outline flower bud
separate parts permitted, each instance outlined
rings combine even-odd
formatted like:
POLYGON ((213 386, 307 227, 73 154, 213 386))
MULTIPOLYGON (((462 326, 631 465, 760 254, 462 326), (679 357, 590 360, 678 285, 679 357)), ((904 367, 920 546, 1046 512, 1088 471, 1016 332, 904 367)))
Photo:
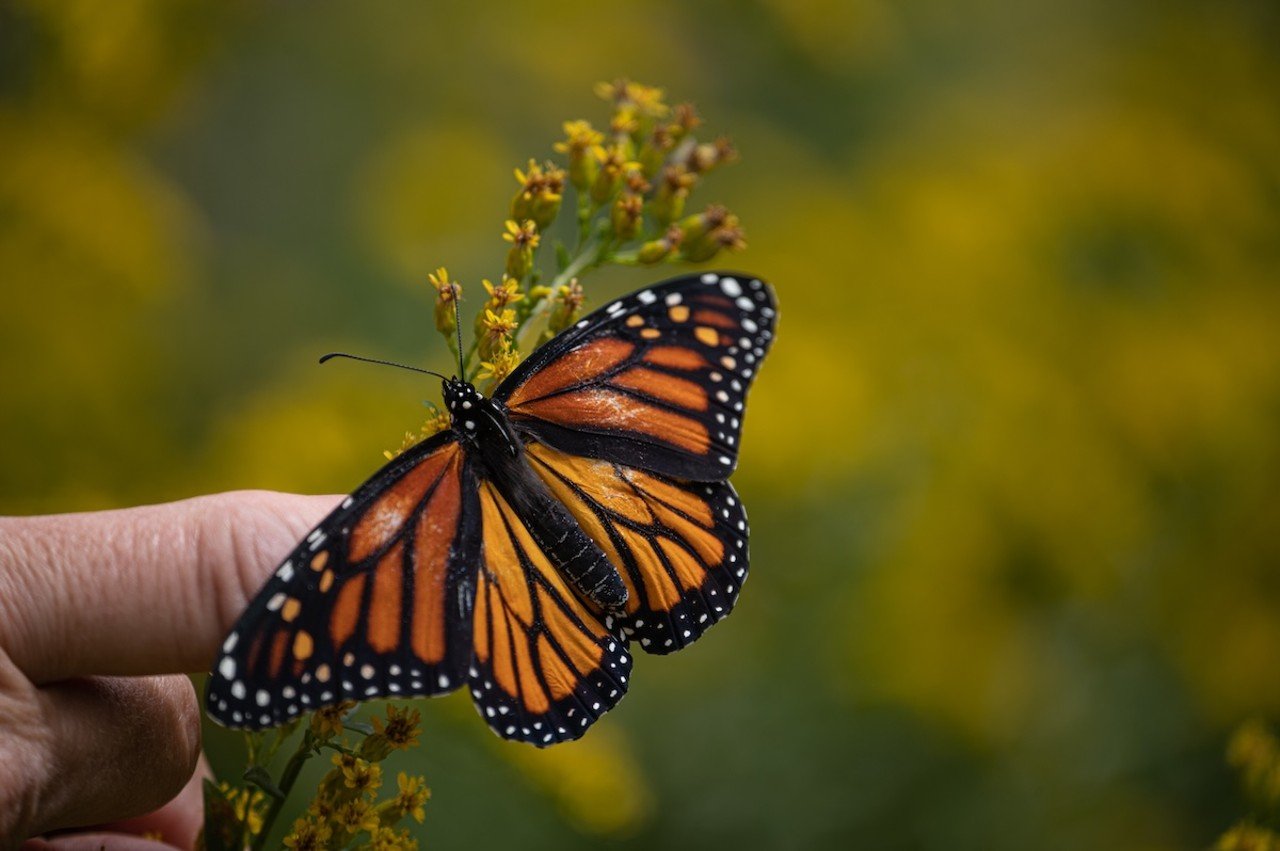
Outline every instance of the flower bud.
POLYGON ((643 198, 639 195, 625 190, 615 201, 611 215, 611 222, 615 237, 622 243, 633 239, 639 234, 642 224, 643 198))
POLYGON ((568 173, 570 181, 578 190, 583 191, 591 184, 595 174, 596 161, 593 152, 603 142, 604 136, 592 128, 589 122, 579 120, 566 122, 562 125, 567 138, 563 141, 558 142, 553 146, 556 151, 568 155, 569 165, 568 173))

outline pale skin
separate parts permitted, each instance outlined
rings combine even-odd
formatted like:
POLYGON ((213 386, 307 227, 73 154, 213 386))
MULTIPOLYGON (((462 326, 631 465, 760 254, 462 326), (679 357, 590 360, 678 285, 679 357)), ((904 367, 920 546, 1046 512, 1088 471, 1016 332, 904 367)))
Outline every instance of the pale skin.
POLYGON ((186 672, 207 671, 226 632, 276 564, 341 498, 245 491, 124 510, 48 516, 0 518, 0 850, 153 851, 192 847, 201 824, 200 782, 208 773, 200 754, 200 702, 186 672), (159 832, 163 841, 141 838, 159 832))

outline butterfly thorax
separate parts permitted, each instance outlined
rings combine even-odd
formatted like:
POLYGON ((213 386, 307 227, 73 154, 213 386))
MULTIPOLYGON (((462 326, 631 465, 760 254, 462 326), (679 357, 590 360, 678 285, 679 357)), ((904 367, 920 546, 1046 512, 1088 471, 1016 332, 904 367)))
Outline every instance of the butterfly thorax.
POLYGON ((443 381, 443 398, 450 415, 452 429, 469 448, 485 454, 497 453, 511 457, 520 456, 522 443, 500 404, 484 396, 469 382, 454 377, 443 381))

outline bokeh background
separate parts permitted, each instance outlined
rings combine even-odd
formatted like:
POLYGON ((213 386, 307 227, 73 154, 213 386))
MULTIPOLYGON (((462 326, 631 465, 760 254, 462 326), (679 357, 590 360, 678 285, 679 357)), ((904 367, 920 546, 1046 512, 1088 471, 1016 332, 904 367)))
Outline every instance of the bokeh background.
MULTIPOLYGON (((775 282, 783 310, 778 343, 752 397, 737 484, 751 510, 753 571, 736 615, 677 657, 638 659, 634 692, 581 742, 542 752, 497 741, 459 695, 425 704, 425 744, 410 757, 436 790, 420 835, 434 847, 586 848, 1191 849, 1206 846, 1242 811, 1223 743, 1242 718, 1280 715, 1280 11, 1274 3, 822 0, 492 4, 0 0, 0 511, 25 514, 122 506, 238 487, 340 493, 359 483, 424 415, 422 381, 391 370, 315 366, 316 354, 340 348, 448 369, 424 275, 442 263, 466 284, 499 273, 512 167, 548 154, 565 118, 605 118, 591 84, 625 74, 697 103, 713 132, 729 132, 744 157, 699 191, 742 215, 751 249, 733 262, 775 282)), ((663 274, 634 268, 596 276, 587 287, 596 304, 663 274)), ((233 772, 242 755, 236 737, 209 730, 214 765, 233 772)))

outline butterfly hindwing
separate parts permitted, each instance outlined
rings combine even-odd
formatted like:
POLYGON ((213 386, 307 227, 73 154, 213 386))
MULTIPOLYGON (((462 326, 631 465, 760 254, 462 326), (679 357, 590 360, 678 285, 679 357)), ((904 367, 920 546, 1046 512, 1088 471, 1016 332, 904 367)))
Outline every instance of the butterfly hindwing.
POLYGON ((347 499, 305 538, 268 581, 228 635, 209 681, 206 702, 211 715, 226 726, 256 728, 281 723, 298 714, 346 699, 441 694, 462 686, 469 660, 473 570, 481 547, 475 478, 459 445, 448 431, 426 441, 393 460, 347 499))
POLYGON ((772 341, 777 306, 770 286, 750 276, 708 273, 673 279, 624 297, 594 312, 532 354, 498 387, 493 399, 505 404, 515 428, 567 453, 612 461, 684 479, 714 481, 726 479, 736 465, 747 391, 772 341))
POLYGON ((477 709, 499 736, 543 746, 578 738, 598 717, 615 705, 626 691, 632 660, 613 620, 594 611, 573 591, 534 540, 524 520, 491 482, 482 482, 479 493, 483 532, 482 561, 476 582, 470 685, 477 709))
POLYGON ((692 643, 733 608, 748 571, 748 528, 745 512, 731 485, 726 482, 699 483, 678 480, 607 461, 572 457, 545 445, 530 443, 525 448, 532 467, 617 568, 629 591, 625 615, 617 618, 627 636, 650 653, 667 654, 692 643))

